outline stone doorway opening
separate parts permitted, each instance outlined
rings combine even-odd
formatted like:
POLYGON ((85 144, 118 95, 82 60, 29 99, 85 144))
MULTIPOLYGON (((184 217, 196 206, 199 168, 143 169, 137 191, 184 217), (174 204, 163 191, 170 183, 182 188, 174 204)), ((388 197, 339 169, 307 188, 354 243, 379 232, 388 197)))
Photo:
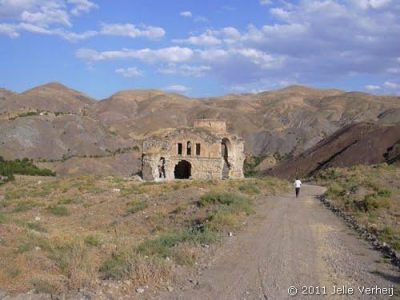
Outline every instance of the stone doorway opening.
POLYGON ((191 165, 188 161, 184 160, 183 160, 179 162, 175 167, 174 173, 175 179, 189 179, 191 176, 191 165))
POLYGON ((222 179, 228 179, 231 166, 229 162, 230 140, 226 138, 224 138, 221 143, 221 155, 224 161, 224 163, 222 171, 222 179))

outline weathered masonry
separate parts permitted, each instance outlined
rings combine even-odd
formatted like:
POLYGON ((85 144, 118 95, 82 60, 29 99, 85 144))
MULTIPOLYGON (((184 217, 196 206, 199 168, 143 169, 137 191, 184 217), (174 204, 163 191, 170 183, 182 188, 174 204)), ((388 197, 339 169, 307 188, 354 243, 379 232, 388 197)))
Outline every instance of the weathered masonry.
POLYGON ((227 133, 225 121, 215 120, 203 119, 194 121, 194 126, 190 128, 185 128, 165 129, 157 132, 143 141, 142 167, 142 175, 144 180, 152 181, 182 179, 214 179, 243 178, 244 146, 243 140, 239 137, 235 135, 227 133))

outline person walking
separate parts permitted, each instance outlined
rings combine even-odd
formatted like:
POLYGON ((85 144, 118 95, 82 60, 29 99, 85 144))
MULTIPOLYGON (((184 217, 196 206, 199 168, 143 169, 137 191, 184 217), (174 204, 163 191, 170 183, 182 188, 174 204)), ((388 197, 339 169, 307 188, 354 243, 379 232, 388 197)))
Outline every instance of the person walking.
POLYGON ((294 183, 295 191, 296 195, 296 199, 298 197, 300 193, 300 190, 302 183, 296 176, 296 179, 294 183))

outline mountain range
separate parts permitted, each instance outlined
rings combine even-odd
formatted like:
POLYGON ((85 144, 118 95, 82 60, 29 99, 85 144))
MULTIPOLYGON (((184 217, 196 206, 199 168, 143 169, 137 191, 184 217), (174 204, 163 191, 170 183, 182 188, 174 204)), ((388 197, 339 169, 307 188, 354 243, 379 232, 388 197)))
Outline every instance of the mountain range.
POLYGON ((229 130, 241 135, 245 141, 245 150, 248 155, 258 156, 272 154, 295 157, 311 149, 323 140, 339 130, 356 123, 367 122, 382 126, 389 126, 400 123, 400 96, 377 96, 359 92, 347 92, 335 89, 317 89, 301 86, 291 86, 283 89, 253 94, 226 95, 221 97, 199 98, 190 98, 182 95, 155 90, 129 90, 119 92, 105 99, 99 101, 58 83, 49 83, 21 93, 14 93, 5 89, 0 89, 0 155, 7 159, 13 159, 27 157, 37 160, 63 174, 79 174, 87 172, 103 174, 129 175, 136 172, 139 166, 141 139, 152 132, 161 128, 184 126, 191 126, 194 120, 200 118, 210 118, 226 120, 229 130))

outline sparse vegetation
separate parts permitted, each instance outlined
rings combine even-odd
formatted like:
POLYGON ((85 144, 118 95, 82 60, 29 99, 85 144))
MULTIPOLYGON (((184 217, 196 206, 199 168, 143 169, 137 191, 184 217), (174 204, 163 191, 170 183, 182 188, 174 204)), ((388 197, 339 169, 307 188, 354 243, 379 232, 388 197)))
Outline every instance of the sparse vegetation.
POLYGON ((256 172, 256 167, 262 162, 265 157, 266 156, 247 156, 244 162, 244 173, 245 177, 255 177, 260 176, 259 172, 257 170, 256 172))
POLYGON ((34 165, 32 160, 25 158, 21 160, 18 159, 13 161, 9 161, 5 160, 0 155, 0 176, 6 176, 9 181, 14 179, 14 174, 24 175, 37 176, 55 176, 55 173, 48 169, 41 169, 34 165))
POLYGON ((238 229, 248 215, 254 212, 253 206, 258 197, 284 190, 288 183, 272 178, 255 178, 243 180, 225 180, 185 181, 153 184, 127 181, 117 177, 100 177, 88 176, 61 178, 46 177, 38 179, 26 176, 17 176, 16 180, 0 186, 0 193, 5 197, 0 202, 0 227, 7 228, 1 238, 0 259, 6 257, 0 265, 0 286, 5 290, 25 292, 31 289, 46 293, 62 293, 70 290, 103 288, 99 283, 102 279, 129 281, 135 286, 142 285, 153 285, 162 286, 173 279, 176 264, 189 269, 204 253, 204 246, 218 241, 230 231, 238 229))
POLYGON ((176 246, 177 246, 183 243, 190 243, 194 245, 207 244, 214 242, 218 240, 217 235, 213 232, 206 229, 202 230, 192 229, 183 229, 185 230, 170 232, 162 235, 155 239, 151 239, 144 242, 139 245, 137 249, 137 252, 143 255, 160 257, 163 258, 172 257, 176 256, 176 246))
POLYGON ((148 206, 146 202, 144 201, 143 201, 134 200, 128 203, 127 202, 128 207, 127 211, 129 214, 133 214, 140 211, 145 209, 148 206))
POLYGON ((101 243, 101 242, 100 238, 96 235, 90 235, 86 236, 84 240, 85 244, 89 245, 90 246, 96 247, 100 245, 101 243))
POLYGON ((60 216, 68 216, 70 214, 67 208, 68 207, 62 206, 57 205, 55 206, 51 206, 47 208, 49 212, 53 214, 53 215, 60 216))
POLYGON ((9 119, 10 120, 14 120, 18 118, 28 117, 33 116, 37 116, 41 113, 37 111, 29 111, 27 112, 19 113, 19 114, 9 119))
POLYGON ((378 234, 379 238, 388 243, 398 250, 400 250, 400 227, 397 220, 400 215, 400 169, 393 165, 382 164, 373 166, 358 166, 347 168, 333 168, 322 171, 317 178, 318 183, 325 185, 329 188, 326 193, 328 198, 334 201, 341 208, 355 216, 358 221, 378 234))

